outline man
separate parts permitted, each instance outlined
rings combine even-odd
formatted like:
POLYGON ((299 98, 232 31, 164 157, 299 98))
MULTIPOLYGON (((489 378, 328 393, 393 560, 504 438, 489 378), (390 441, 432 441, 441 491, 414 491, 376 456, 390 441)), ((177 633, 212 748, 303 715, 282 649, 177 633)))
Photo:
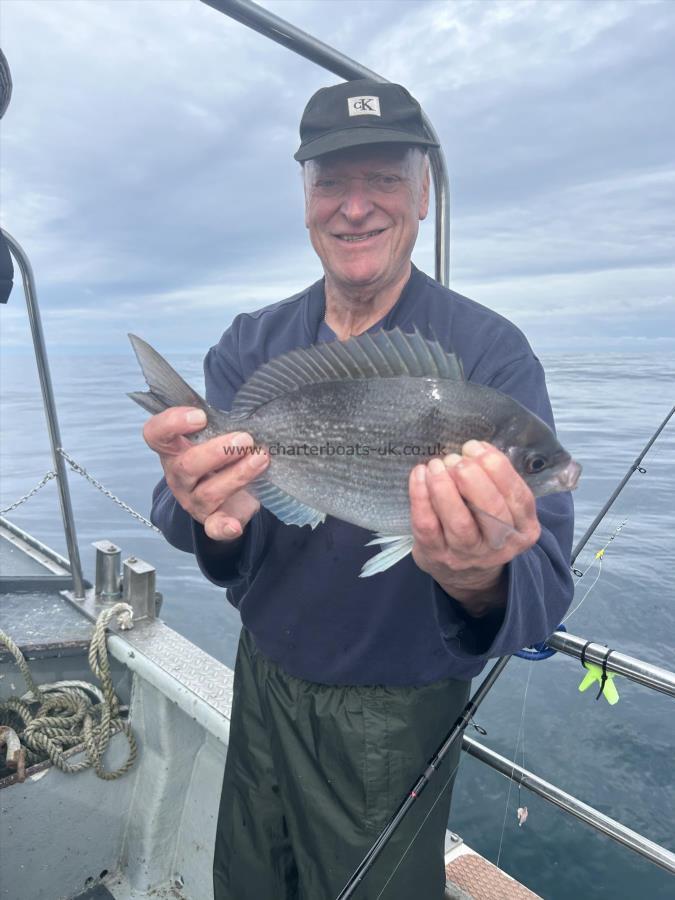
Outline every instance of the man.
MULTIPOLYGON (((466 703, 470 681, 491 658, 546 638, 557 626, 572 597, 569 563, 573 510, 569 493, 552 495, 537 502, 504 455, 489 445, 470 440, 459 454, 413 467, 409 486, 414 543, 413 554, 372 579, 356 577, 370 553, 363 530, 331 518, 314 530, 283 525, 245 489, 272 462, 268 453, 224 454, 223 445, 252 448, 251 435, 237 433, 193 447, 183 436, 205 426, 202 412, 176 407, 150 419, 145 428, 146 441, 159 455, 166 475, 154 492, 152 518, 173 545, 194 553, 205 576, 228 589, 228 598, 241 612, 243 627, 237 659, 231 733, 219 815, 214 868, 215 900, 328 900, 336 896, 466 703), (513 526, 504 547, 494 550, 467 504, 472 504, 513 526)), ((381 329, 420 330, 460 356, 468 379, 504 391, 553 424, 542 369, 522 334, 505 319, 434 282, 410 264, 419 224, 429 205, 428 140, 418 104, 401 86, 363 80, 322 89, 310 99, 301 122, 301 146, 295 156, 304 166, 307 228, 326 277, 295 296, 254 313, 239 315, 205 359, 207 401, 228 410, 238 388, 262 363, 292 349, 381 329)), ((450 801, 447 789, 459 760, 459 743, 436 783, 422 796, 358 892, 358 897, 440 900, 444 890, 443 843, 450 801)))

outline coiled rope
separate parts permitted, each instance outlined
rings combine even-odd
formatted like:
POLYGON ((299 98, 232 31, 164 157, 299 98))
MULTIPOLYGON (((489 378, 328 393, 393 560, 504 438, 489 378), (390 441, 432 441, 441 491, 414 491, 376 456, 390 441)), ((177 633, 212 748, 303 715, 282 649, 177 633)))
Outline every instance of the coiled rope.
POLYGON ((113 687, 107 650, 105 630, 111 618, 117 615, 120 627, 130 627, 132 609, 127 603, 118 603, 99 614, 89 648, 88 660, 91 671, 101 682, 102 690, 91 684, 80 681, 63 681, 52 684, 35 685, 24 655, 11 638, 0 630, 0 645, 4 645, 13 656, 29 689, 24 695, 0 701, 0 726, 5 725, 15 732, 25 751, 25 765, 32 765, 48 757, 55 766, 67 773, 75 773, 91 767, 103 780, 114 780, 126 773, 133 765, 137 755, 137 744, 129 724, 120 716, 120 704, 113 687), (127 761, 115 771, 107 771, 103 765, 103 758, 113 734, 121 730, 126 736, 130 747, 127 761), (65 757, 65 751, 83 742, 87 758, 73 765, 65 757))

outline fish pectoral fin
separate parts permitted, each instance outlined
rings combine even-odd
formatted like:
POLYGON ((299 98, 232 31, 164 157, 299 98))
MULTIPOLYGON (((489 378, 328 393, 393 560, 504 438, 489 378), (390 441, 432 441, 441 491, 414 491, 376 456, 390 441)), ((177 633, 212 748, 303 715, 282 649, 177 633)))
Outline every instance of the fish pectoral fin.
POLYGON ((481 531, 485 540, 492 549, 497 550, 501 549, 510 535, 516 533, 516 529, 513 526, 494 516, 469 501, 465 501, 477 520, 481 531))
POLYGON ((290 495, 272 483, 264 474, 249 484, 247 489, 258 499, 260 503, 286 524, 291 524, 299 526, 310 525, 312 529, 325 520, 326 514, 310 507, 290 495))
POLYGON ((393 536, 377 535, 374 540, 368 542, 366 546, 380 545, 384 548, 368 560, 363 566, 359 577, 368 577, 386 570, 398 562, 411 552, 414 540, 411 535, 393 536))

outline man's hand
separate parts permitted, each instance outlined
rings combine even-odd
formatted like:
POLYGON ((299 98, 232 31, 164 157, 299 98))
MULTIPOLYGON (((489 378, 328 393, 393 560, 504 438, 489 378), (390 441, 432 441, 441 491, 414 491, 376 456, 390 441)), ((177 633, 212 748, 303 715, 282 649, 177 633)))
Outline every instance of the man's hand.
POLYGON ((480 616, 506 603, 504 565, 535 544, 541 531, 536 512, 534 496, 505 455, 490 444, 471 440, 462 447, 462 456, 451 454, 442 461, 437 459, 415 467, 411 473, 409 486, 414 544, 412 554, 418 566, 434 578, 446 592, 462 603, 471 615, 480 616), (488 522, 473 512, 470 505, 511 527, 498 550, 490 538, 488 522))
POLYGON ((263 451, 250 452, 254 442, 250 435, 242 432, 223 435, 198 445, 192 444, 183 436, 202 430, 206 424, 206 416, 202 410, 185 407, 173 407, 149 419, 144 426, 143 434, 147 444, 158 453, 168 485, 181 507, 204 526, 207 535, 215 541, 231 541, 240 537, 246 524, 259 509, 259 502, 245 490, 246 486, 269 465, 269 455, 263 451))

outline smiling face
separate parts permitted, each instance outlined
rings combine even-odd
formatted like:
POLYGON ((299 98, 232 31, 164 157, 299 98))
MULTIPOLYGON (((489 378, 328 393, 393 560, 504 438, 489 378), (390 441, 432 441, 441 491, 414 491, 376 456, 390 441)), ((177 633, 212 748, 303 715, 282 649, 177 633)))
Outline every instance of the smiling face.
POLYGON ((323 156, 305 163, 305 221, 314 248, 322 262, 327 281, 334 287, 351 293, 361 288, 379 291, 407 277, 420 220, 426 218, 429 202, 429 177, 425 159, 420 152, 400 145, 379 145, 370 147, 356 147, 323 156))

